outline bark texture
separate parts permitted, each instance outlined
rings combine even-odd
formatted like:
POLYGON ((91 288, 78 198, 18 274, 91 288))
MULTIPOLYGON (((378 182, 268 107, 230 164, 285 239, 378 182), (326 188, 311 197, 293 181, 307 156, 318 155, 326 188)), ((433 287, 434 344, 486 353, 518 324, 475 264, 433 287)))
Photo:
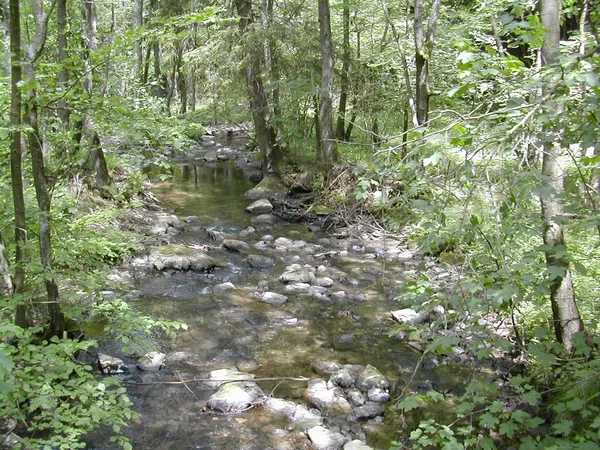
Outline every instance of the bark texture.
POLYGON ((332 102, 334 75, 334 62, 330 20, 330 13, 329 0, 318 0, 321 54, 322 56, 321 67, 321 83, 319 116, 321 145, 323 157, 323 162, 326 166, 334 164, 338 161, 338 157, 334 132, 333 127, 333 111, 332 102))
MULTIPOLYGON (((542 171, 544 192, 541 198, 541 206, 544 224, 543 240, 546 246, 546 260, 549 271, 553 276, 550 282, 550 297, 556 338, 569 352, 573 349, 575 342, 575 334, 583 330, 583 323, 580 317, 575 297, 569 263, 566 257, 566 244, 561 218, 564 214, 563 198, 565 177, 560 159, 562 153, 560 143, 561 130, 555 125, 554 129, 545 130, 554 140, 544 139, 542 171)), ((544 65, 552 65, 557 58, 560 35, 560 0, 541 0, 539 5, 542 24, 548 31, 544 41, 541 57, 544 65)), ((546 107, 556 114, 560 114, 560 105, 551 101, 546 107)))

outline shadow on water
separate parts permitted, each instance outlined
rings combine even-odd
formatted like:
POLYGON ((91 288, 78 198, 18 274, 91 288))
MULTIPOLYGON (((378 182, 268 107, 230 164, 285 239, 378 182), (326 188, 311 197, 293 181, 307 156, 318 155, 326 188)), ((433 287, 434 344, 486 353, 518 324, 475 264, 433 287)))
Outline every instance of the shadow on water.
MULTIPOLYGON (((300 263, 316 266, 322 263, 345 273, 348 281, 338 287, 346 292, 349 300, 321 302, 310 297, 288 294, 288 302, 281 306, 272 306, 259 302, 255 295, 259 284, 274 292, 284 292, 278 278, 293 255, 289 253, 268 254, 276 260, 276 266, 268 270, 249 269, 241 254, 230 252, 213 252, 225 265, 208 274, 180 273, 149 275, 139 283, 142 297, 134 306, 146 314, 186 322, 190 328, 172 341, 159 339, 161 351, 182 357, 173 359, 159 372, 130 374, 146 381, 172 381, 201 379, 211 370, 254 365, 259 368, 250 371, 260 377, 316 377, 313 368, 319 360, 375 366, 392 380, 408 378, 419 356, 388 335, 391 327, 387 312, 395 308, 387 294, 402 277, 401 269, 381 260, 365 260, 362 255, 350 253, 347 259, 316 260, 313 256, 300 253, 300 263), (216 294, 212 287, 225 281, 232 281, 236 289, 216 294)), ((212 415, 203 410, 203 405, 214 391, 206 389, 198 382, 174 385, 128 385, 129 393, 140 415, 126 431, 135 449, 191 449, 252 450, 278 448, 305 448, 293 442, 281 442, 276 436, 290 424, 269 418, 258 409, 231 416, 212 415)), ((179 217, 197 216, 199 220, 186 226, 186 230, 176 238, 186 244, 203 244, 199 227, 219 230, 234 236, 249 225, 251 216, 243 211, 250 202, 242 195, 253 186, 232 162, 212 166, 192 163, 176 164, 171 180, 155 184, 155 194, 167 205, 171 205, 179 217)), ((259 384, 265 393, 300 402, 306 384, 296 382, 274 383, 259 384)), ((270 234, 314 242, 323 235, 308 232, 308 226, 297 225, 276 227, 270 234)), ((90 437, 89 443, 92 448, 112 448, 100 431, 90 437)), ((260 239, 260 234, 245 239, 251 246, 260 239)))

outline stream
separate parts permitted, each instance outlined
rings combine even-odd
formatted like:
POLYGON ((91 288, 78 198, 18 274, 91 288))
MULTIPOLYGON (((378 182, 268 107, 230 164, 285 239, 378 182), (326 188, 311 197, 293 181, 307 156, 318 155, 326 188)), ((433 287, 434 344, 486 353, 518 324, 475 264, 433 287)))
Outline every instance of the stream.
MULTIPOLYGON (((280 223, 268 231, 245 232, 254 216, 243 210, 251 203, 243 194, 254 186, 233 161, 210 163, 191 158, 175 161, 172 179, 155 183, 154 192, 166 209, 171 209, 184 223, 185 228, 172 242, 194 248, 213 247, 209 254, 221 265, 211 272, 169 271, 149 273, 135 280, 141 296, 130 302, 138 311, 158 317, 185 322, 189 328, 172 341, 156 335, 153 342, 168 358, 159 372, 140 372, 130 354, 118 353, 117 346, 108 349, 135 369, 123 379, 131 381, 126 387, 139 415, 125 432, 135 449, 161 450, 185 449, 253 450, 314 448, 301 426, 267 413, 260 406, 236 414, 217 414, 206 409, 206 402, 216 390, 202 383, 148 384, 141 383, 200 379, 216 369, 235 369, 253 374, 258 378, 292 377, 329 378, 315 369, 320 362, 374 366, 394 384, 410 378, 420 354, 389 333, 394 324, 388 314, 399 307, 393 298, 407 272, 414 269, 419 259, 399 243, 382 235, 364 239, 341 236, 339 230, 310 230, 307 224, 280 223), (279 278, 290 264, 309 265, 328 274, 335 282, 324 295, 287 292, 279 278), (216 248, 206 231, 216 231, 247 243, 251 248, 243 253, 216 248), (267 269, 250 268, 246 259, 249 254, 268 256, 275 264, 267 269), (284 294, 288 301, 278 306, 261 302, 260 295, 266 291, 284 294), (214 287, 229 282, 234 289, 221 290, 214 287), (195 215, 189 224, 183 219, 195 215), (294 243, 286 246, 275 242, 294 243)), ((359 438, 375 449, 386 449, 394 436, 393 414, 386 413, 385 417, 352 425, 335 416, 324 415, 324 425, 347 435, 349 440, 359 438)), ((265 394, 302 404, 307 381, 280 380, 257 382, 265 394)), ((108 441, 109 432, 100 430, 90 435, 87 444, 91 449, 115 449, 108 441)), ((424 370, 415 381, 432 380, 442 386, 453 382, 443 370, 424 370)), ((223 147, 216 142, 216 147, 204 147, 203 153, 223 147)), ((234 142, 240 152, 243 144, 234 142)))

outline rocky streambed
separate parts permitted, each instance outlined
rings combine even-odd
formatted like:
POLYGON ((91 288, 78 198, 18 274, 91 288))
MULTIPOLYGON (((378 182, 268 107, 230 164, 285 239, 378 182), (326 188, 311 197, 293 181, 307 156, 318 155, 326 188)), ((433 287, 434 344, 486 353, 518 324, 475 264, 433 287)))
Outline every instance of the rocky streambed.
MULTIPOLYGON (((433 360, 415 379, 410 378, 422 355, 402 336, 389 333, 397 322, 413 323, 440 319, 446 312, 437 310, 430 316, 399 309, 394 297, 405 278, 422 260, 407 248, 401 239, 381 232, 358 233, 285 222, 274 211, 281 193, 254 190, 248 174, 258 166, 240 142, 227 145, 207 136, 205 144, 187 159, 175 162, 173 179, 156 184, 155 193, 172 212, 155 212, 139 218, 154 244, 111 277, 124 288, 129 303, 140 312, 188 324, 175 340, 140 333, 141 349, 124 351, 117 342, 102 339, 99 358, 104 373, 122 377, 140 415, 126 432, 136 449, 343 449, 347 450, 387 448, 394 432, 393 411, 389 406, 397 384, 436 385, 443 389, 456 385, 460 373, 433 360)), ((106 432, 100 431, 88 437, 90 448, 112 448, 106 432)))

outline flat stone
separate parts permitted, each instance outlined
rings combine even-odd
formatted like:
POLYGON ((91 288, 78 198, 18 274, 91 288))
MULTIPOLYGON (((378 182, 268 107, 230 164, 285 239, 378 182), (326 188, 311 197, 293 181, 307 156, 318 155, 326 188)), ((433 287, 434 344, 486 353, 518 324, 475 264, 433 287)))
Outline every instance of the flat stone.
POLYGON ((200 218, 197 216, 188 216, 184 218, 184 222, 189 223, 196 223, 200 221, 200 218))
POLYGON ((221 385, 216 393, 211 396, 207 403, 207 407, 213 410, 224 413, 233 412, 241 412, 250 408, 256 401, 264 396, 263 392, 255 383, 249 382, 237 382, 235 383, 226 383, 221 385))
POLYGON ((245 212, 257 214, 262 214, 269 213, 273 211, 273 206, 268 199, 263 198, 257 200, 247 207, 245 208, 245 212))
POLYGON ((331 374, 336 372, 340 370, 340 366, 335 362, 329 361, 321 361, 323 362, 318 362, 315 366, 315 368, 318 372, 331 374))
POLYGON ((366 397, 357 389, 350 389, 346 392, 348 400, 354 405, 357 406, 361 406, 365 404, 366 402, 366 397))
POLYGON ((362 406, 357 407, 352 410, 346 419, 350 422, 364 421, 383 415, 385 411, 383 407, 381 407, 379 403, 375 403, 369 402, 362 406))
POLYGON ((294 414, 292 421, 298 427, 302 429, 306 429, 320 425, 323 423, 323 418, 321 414, 315 411, 311 411, 307 409, 305 405, 297 405, 294 414))
POLYGON ((288 298, 284 295, 272 292, 265 292, 262 296, 260 300, 265 303, 278 306, 286 303, 288 298))
POLYGON ((389 401, 390 399, 390 395, 388 391, 384 389, 378 388, 372 388, 367 392, 368 398, 371 401, 380 403, 389 401))
POLYGON ((317 277, 310 281, 313 286, 329 287, 331 286, 335 283, 334 282, 331 278, 327 277, 317 277))
POLYGON ((287 284, 284 288, 284 292, 289 293, 306 293, 311 287, 311 285, 307 283, 290 283, 292 284, 287 284))
POLYGON ((259 255, 249 255, 247 259, 248 264, 253 268, 262 269, 266 269, 271 267, 276 263, 273 259, 265 256, 259 255))
POLYGON ((316 450, 340 450, 347 440, 341 433, 330 430, 322 426, 317 426, 308 430, 307 433, 316 450))
POLYGON ((208 387, 216 388, 222 385, 225 381, 246 380, 254 379, 255 375, 253 374, 230 369, 216 369, 218 370, 211 371, 208 375, 208 379, 205 383, 208 387), (210 381, 215 380, 217 381, 210 381))
POLYGON ((416 325, 425 322, 427 318, 427 314, 423 312, 418 312, 409 308, 398 310, 390 312, 392 318, 401 324, 405 324, 416 325))
POLYGON ((283 283, 309 283, 311 280, 310 272, 304 268, 300 270, 288 271, 283 273, 278 279, 283 283))
POLYGON ((294 241, 288 238, 284 237, 279 237, 274 241, 274 245, 282 247, 289 248, 293 247, 294 243, 294 241))
POLYGON ((138 368, 143 371, 158 371, 163 365, 164 361, 166 357, 166 354, 154 351, 149 353, 148 353, 141 358, 137 365, 138 368))
POLYGON ((353 386, 357 379, 356 374, 351 373, 351 371, 347 369, 340 369, 335 373, 331 376, 330 380, 339 386, 344 388, 348 388, 353 386))
POLYGON ((226 239, 222 241, 222 246, 228 250, 238 252, 244 252, 250 249, 250 246, 245 242, 240 240, 232 239, 226 239))

